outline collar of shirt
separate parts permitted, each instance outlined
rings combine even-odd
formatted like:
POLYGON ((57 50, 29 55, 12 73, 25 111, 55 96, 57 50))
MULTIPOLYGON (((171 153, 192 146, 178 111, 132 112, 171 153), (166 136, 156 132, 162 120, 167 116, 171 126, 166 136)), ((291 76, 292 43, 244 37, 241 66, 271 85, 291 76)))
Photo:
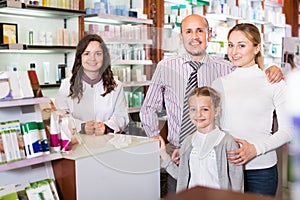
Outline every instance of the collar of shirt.
MULTIPOLYGON (((183 64, 185 64, 189 66, 191 66, 189 64, 190 60, 191 62, 192 60, 189 54, 185 53, 187 54, 185 54, 182 56, 183 60, 183 64)), ((209 58, 208 54, 205 54, 205 55, 200 62, 204 64, 208 63, 209 59, 209 58)))
POLYGON ((195 148, 199 149, 199 158, 203 158, 207 156, 213 149, 216 145, 218 145, 224 136, 225 135, 223 131, 222 133, 217 126, 216 128, 208 133, 206 133, 206 137, 205 138, 199 136, 202 136, 199 134, 204 134, 197 131, 193 136, 192 141, 192 146, 195 148), (206 141, 204 142, 200 142, 200 140, 204 140, 203 139, 206 141), (201 146, 198 145, 202 143, 204 144, 201 146))
POLYGON ((91 85, 92 88, 93 86, 94 85, 100 82, 101 78, 100 74, 97 78, 93 79, 90 79, 84 72, 82 76, 83 81, 84 81, 90 85, 91 85))

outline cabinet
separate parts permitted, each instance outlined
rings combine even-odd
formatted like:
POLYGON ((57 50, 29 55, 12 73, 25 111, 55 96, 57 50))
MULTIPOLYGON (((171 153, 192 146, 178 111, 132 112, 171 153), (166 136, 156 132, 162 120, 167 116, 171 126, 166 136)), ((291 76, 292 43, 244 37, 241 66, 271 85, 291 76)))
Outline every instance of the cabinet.
POLYGON ((8 164, 0 165, 0 185, 12 184, 37 181, 42 179, 49 178, 55 179, 61 197, 66 200, 85 199, 110 199, 114 200, 123 199, 128 199, 137 200, 141 199, 148 200, 159 199, 160 195, 159 188, 160 173, 159 146, 159 141, 150 138, 124 135, 111 135, 98 136, 82 135, 80 137, 82 144, 75 146, 69 153, 58 153, 20 161, 8 164))
POLYGON ((98 34, 103 38, 109 49, 111 57, 112 68, 114 75, 118 77, 119 80, 123 82, 125 88, 125 92, 129 105, 129 113, 138 112, 143 100, 145 91, 144 87, 150 85, 145 74, 145 68, 153 66, 151 61, 146 53, 152 43, 148 36, 149 33, 147 25, 152 25, 152 20, 107 14, 91 14, 85 16, 84 22, 85 24, 85 31, 89 33, 94 33, 98 34))
POLYGON ((36 68, 40 83, 43 85, 45 81, 44 68, 45 62, 48 62, 50 66, 49 71, 49 85, 55 84, 57 80, 56 76, 58 64, 65 64, 69 67, 73 62, 74 54, 78 38, 78 17, 84 15, 86 11, 73 10, 61 8, 46 7, 42 6, 26 5, 20 1, 13 6, 0 7, 1 23, 8 23, 17 25, 18 46, 14 48, 9 48, 5 45, 1 45, 0 52, 0 71, 11 70, 16 67, 19 70, 28 70, 30 63, 35 63, 36 68), (65 32, 65 41, 60 40, 63 38, 61 35, 63 31, 65 32), (33 40, 29 41, 29 32, 33 33, 32 36, 33 40), (66 29, 69 31, 62 30, 66 29))
POLYGON ((159 150, 159 141, 150 138, 124 135, 106 135, 97 137, 86 135, 81 135, 82 145, 78 146, 73 150, 67 154, 63 155, 64 159, 52 161, 57 184, 63 195, 63 199, 67 200, 84 199, 106 199, 117 200, 122 199, 141 200, 150 200, 159 199, 160 195, 159 190, 159 175, 160 171, 159 150))
MULTIPOLYGON (((0 185, 2 186, 10 184, 22 183, 26 181, 36 181, 48 178, 53 178, 54 180, 54 175, 52 169, 50 161, 61 158, 60 152, 55 154, 52 154, 33 158, 2 164, 0 166, 0 185)), ((24 123, 32 121, 42 121, 42 117, 40 108, 39 104, 43 103, 47 103, 51 100, 45 97, 35 98, 15 100, 4 101, 0 101, 0 122, 12 120, 19 119, 20 123, 24 123)))

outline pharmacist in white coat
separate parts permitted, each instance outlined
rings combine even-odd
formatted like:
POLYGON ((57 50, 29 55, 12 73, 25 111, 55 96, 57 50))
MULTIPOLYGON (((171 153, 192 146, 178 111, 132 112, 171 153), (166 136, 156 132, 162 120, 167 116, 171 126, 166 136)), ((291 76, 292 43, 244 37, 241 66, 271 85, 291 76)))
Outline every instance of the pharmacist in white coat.
POLYGON ((127 104, 123 90, 123 87, 121 82, 113 78, 113 74, 111 68, 111 62, 109 52, 104 42, 100 36, 92 34, 93 35, 87 35, 79 42, 76 50, 75 61, 72 70, 72 76, 62 81, 59 91, 55 100, 56 108, 69 112, 75 121, 77 131, 83 133, 91 135, 93 134, 100 135, 111 132, 122 132, 129 123, 129 119, 127 109, 127 104))

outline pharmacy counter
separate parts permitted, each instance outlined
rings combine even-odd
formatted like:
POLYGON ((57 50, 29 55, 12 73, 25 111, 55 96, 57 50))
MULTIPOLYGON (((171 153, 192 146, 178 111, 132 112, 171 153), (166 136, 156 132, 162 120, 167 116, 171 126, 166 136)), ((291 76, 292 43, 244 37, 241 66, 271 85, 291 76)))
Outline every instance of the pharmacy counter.
POLYGON ((230 191, 221 190, 210 188, 199 186, 183 191, 179 193, 166 197, 164 200, 199 200, 199 196, 200 197, 202 197, 200 199, 208 200, 282 200, 282 199, 270 197, 270 196, 261 195, 248 193, 242 193, 230 191))
POLYGON ((91 136, 89 135, 80 135, 81 144, 74 146, 71 151, 63 154, 63 159, 52 161, 53 170, 58 187, 62 195, 64 200, 87 199, 108 199, 112 200, 117 199, 139 199, 148 200, 159 199, 160 195, 159 187, 160 183, 159 173, 160 175, 159 151, 158 153, 159 145, 158 141, 150 138, 116 134, 118 135, 91 136))

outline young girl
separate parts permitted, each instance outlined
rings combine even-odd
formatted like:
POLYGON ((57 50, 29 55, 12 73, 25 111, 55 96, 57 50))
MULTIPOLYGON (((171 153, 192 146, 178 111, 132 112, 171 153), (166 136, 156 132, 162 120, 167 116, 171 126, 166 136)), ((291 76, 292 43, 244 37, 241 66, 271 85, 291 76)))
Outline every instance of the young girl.
POLYGON ((245 23, 234 26, 228 33, 228 56, 230 60, 237 68, 234 72, 213 82, 212 86, 220 92, 222 96, 222 107, 220 127, 223 131, 232 135, 241 146, 241 147, 229 152, 228 158, 230 162, 238 166, 245 165, 245 191, 275 196, 276 192, 278 179, 276 149, 292 139, 293 131, 290 120, 286 111, 286 85, 284 81, 272 84, 268 82, 263 70, 263 66, 261 50, 261 35, 257 27, 252 24, 245 23), (274 110, 276 110, 279 130, 271 134, 274 110))
POLYGON ((197 129, 195 133, 189 136, 184 140, 180 149, 180 162, 178 167, 172 160, 170 156, 166 153, 164 140, 159 136, 155 136, 161 140, 161 148, 160 153, 162 160, 161 166, 166 169, 168 173, 172 175, 177 181, 177 191, 179 191, 199 185, 215 188, 238 191, 243 191, 243 171, 242 166, 235 166, 227 161, 226 152, 238 148, 238 144, 234 141, 233 137, 219 130, 219 129, 215 124, 215 119, 218 115, 220 111, 220 96, 215 90, 209 87, 203 87, 199 88, 196 88, 188 97, 190 119, 197 129))

